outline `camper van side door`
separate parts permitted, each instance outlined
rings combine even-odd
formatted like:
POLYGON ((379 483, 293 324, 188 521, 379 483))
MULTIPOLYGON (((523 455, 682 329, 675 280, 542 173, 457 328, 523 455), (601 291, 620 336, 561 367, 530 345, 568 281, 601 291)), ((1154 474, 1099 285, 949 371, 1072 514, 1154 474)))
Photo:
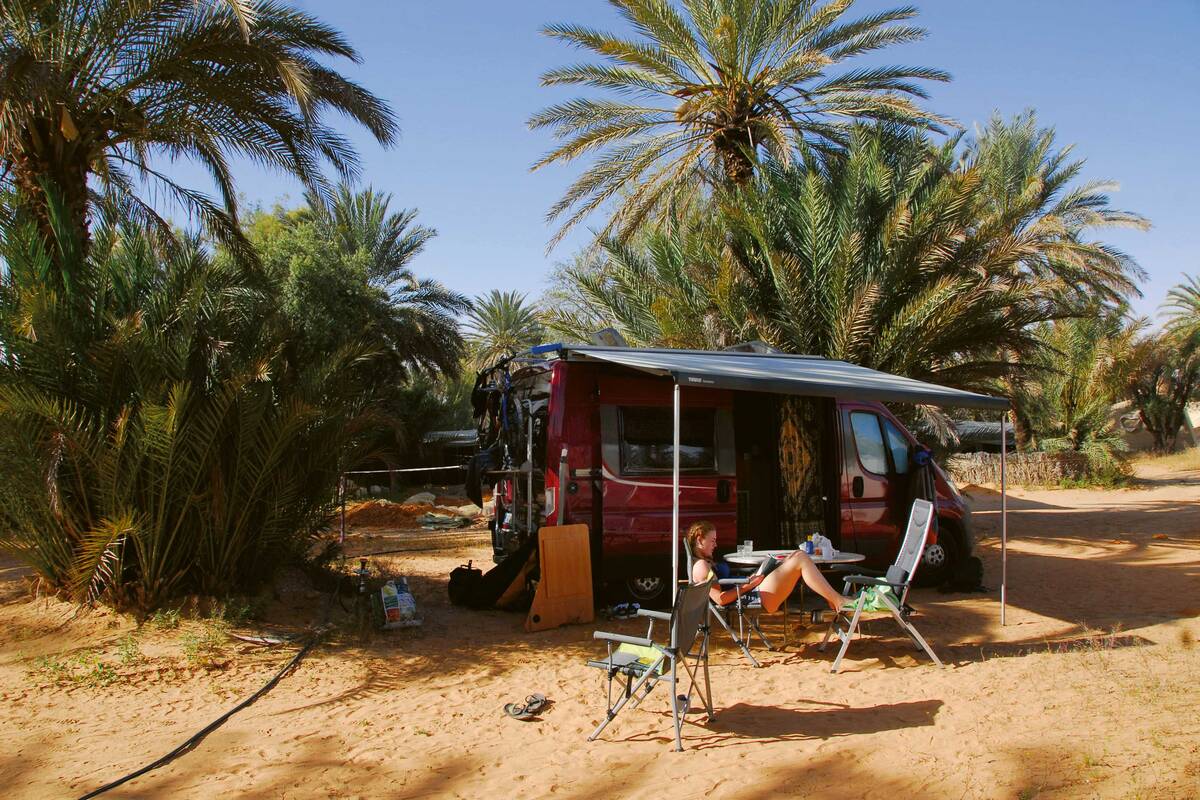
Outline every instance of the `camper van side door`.
POLYGON ((899 531, 892 505, 897 488, 890 479, 890 469, 887 444, 879 415, 868 406, 849 405, 842 410, 843 433, 853 445, 846 448, 847 460, 847 480, 849 495, 846 499, 854 532, 855 547, 866 556, 868 565, 883 568, 894 558, 899 531))

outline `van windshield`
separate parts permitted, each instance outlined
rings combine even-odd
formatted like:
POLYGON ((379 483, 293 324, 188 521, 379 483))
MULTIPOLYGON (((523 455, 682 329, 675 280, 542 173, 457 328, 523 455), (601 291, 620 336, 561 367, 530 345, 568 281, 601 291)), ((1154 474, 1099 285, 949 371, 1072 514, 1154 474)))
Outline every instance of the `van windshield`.
MULTIPOLYGON (((621 436, 621 466, 623 474, 670 474, 673 468, 673 432, 672 409, 663 407, 621 407, 620 412, 621 436)), ((717 469, 715 440, 716 411, 711 409, 681 409, 680 428, 680 469, 687 472, 715 473, 717 469)))

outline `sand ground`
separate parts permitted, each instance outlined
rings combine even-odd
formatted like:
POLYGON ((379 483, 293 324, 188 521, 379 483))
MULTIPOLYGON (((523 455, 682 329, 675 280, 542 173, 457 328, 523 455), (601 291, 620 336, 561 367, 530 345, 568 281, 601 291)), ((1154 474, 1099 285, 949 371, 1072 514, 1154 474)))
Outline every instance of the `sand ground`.
MULTIPOLYGON (((407 549, 380 562, 409 576, 426 624, 362 640, 342 626, 269 693, 174 762, 106 795, 131 798, 512 797, 918 797, 949 798, 1200 797, 1200 517, 1200 473, 1144 472, 1140 488, 1111 491, 1015 491, 1010 501, 1008 625, 999 626, 998 592, 960 595, 916 590, 917 624, 948 666, 940 670, 915 654, 886 621, 851 647, 842 674, 829 673, 832 654, 814 650, 821 631, 809 627, 785 653, 761 653, 764 668, 752 669, 722 637, 714 637, 712 676, 718 718, 705 726, 700 715, 685 727, 685 753, 672 753, 665 690, 620 716, 596 743, 584 741, 603 713, 603 676, 583 663, 598 652, 590 637, 595 626, 633 633, 644 627, 636 622, 606 622, 526 635, 520 615, 460 610, 446 601, 445 576, 468 558, 489 562, 486 531, 442 533, 357 530, 351 540, 354 552, 407 549), (536 690, 555 701, 537 722, 505 718, 500 707, 536 690)), ((0 789, 4 797, 77 797, 162 755, 259 687, 297 652, 295 644, 269 648, 228 640, 208 622, 185 619, 177 629, 107 612, 80 613, 55 599, 30 599, 25 571, 11 562, 0 562, 0 789)), ((983 488, 970 493, 988 587, 999 585, 998 497, 983 488)), ((323 598, 303 589, 266 609, 265 620, 239 629, 293 629, 320 617, 323 598)))

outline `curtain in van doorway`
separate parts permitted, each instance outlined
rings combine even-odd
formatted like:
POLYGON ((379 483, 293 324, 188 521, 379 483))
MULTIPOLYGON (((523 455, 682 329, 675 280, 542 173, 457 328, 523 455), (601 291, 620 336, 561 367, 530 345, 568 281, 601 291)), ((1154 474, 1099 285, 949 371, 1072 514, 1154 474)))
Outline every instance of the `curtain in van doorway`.
POLYGON ((821 459, 828 427, 822 419, 822 401, 815 398, 788 396, 779 400, 779 444, 778 453, 780 489, 780 541, 785 546, 799 546, 811 533, 825 533, 824 506, 822 499, 822 471, 821 459))

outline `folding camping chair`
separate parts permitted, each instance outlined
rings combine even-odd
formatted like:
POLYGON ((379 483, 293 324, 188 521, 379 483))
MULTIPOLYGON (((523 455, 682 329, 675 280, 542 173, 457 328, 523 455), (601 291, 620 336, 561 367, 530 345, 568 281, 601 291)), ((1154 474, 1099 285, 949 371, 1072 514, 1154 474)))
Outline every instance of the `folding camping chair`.
POLYGON ((853 586, 856 596, 851 607, 841 609, 836 613, 818 650, 823 651, 830 639, 835 635, 843 642, 830 671, 836 673, 853 637, 856 633, 863 613, 887 611, 910 637, 919 650, 923 649, 938 667, 944 666, 925 640, 909 620, 912 610, 906 602, 912 579, 920 562, 933 517, 933 505, 929 500, 918 499, 914 501, 903 544, 895 562, 882 577, 850 575, 845 578, 844 594, 850 594, 853 586))
POLYGON ((593 638, 607 641, 607 657, 588 661, 588 666, 605 670, 607 674, 607 702, 606 717, 587 739, 593 741, 632 698, 635 709, 659 683, 669 683, 676 749, 682 751, 681 732, 684 718, 695 694, 702 702, 709 722, 716 717, 711 698, 708 664, 708 595, 712 581, 700 584, 680 586, 673 609, 670 613, 639 609, 637 614, 650 620, 646 637, 636 637, 596 631, 593 638), (669 622, 667 644, 656 643, 653 638, 655 620, 669 622), (687 694, 679 694, 677 670, 682 665, 690 680, 687 694), (619 677, 623 679, 616 702, 613 696, 613 682, 619 677))
MULTIPOLYGON (((722 606, 709 599, 710 613, 729 634, 732 640, 754 667, 761 666, 752 654, 749 647, 751 634, 757 636, 769 651, 775 651, 775 647, 762 630, 758 620, 762 610, 761 602, 748 596, 740 596, 727 606, 722 606), (737 629, 736 633, 732 625, 736 619, 737 629)), ((717 579, 716 584, 723 589, 744 585, 750 579, 743 577, 717 579)), ((682 543, 686 558, 688 576, 691 576, 694 560, 687 538, 682 543)), ((784 618, 785 645, 789 622, 787 605, 786 601, 781 608, 784 618)))

